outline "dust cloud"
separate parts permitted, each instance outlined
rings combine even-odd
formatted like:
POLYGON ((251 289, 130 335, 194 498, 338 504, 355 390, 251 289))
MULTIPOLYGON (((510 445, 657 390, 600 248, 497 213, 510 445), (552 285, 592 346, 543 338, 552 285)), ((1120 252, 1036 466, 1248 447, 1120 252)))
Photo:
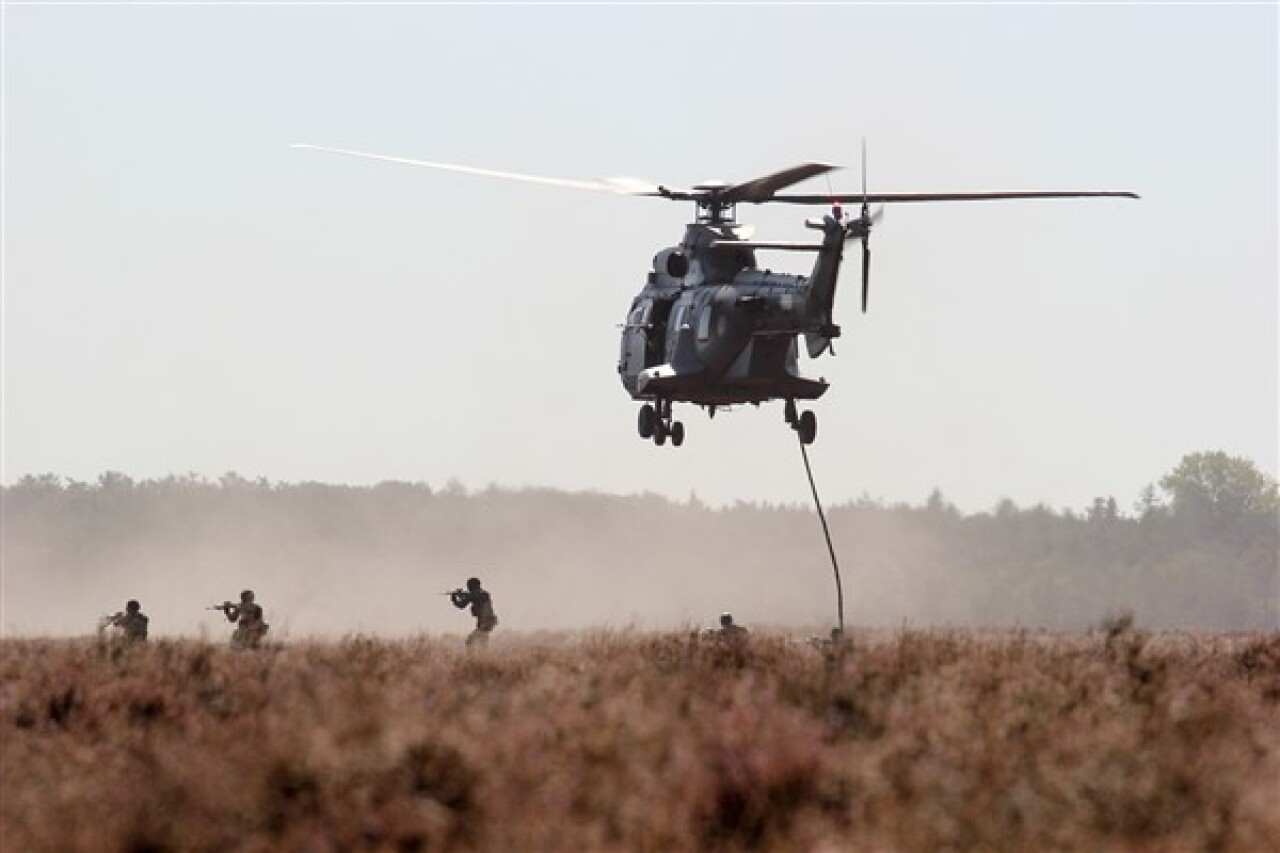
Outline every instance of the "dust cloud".
MULTIPOLYGON (((2 628, 6 635, 80 635, 136 597, 151 620, 152 635, 222 638, 231 632, 221 613, 205 609, 252 588, 266 611, 273 638, 466 633, 474 621, 440 594, 477 575, 493 595, 502 633, 599 627, 665 629, 711 625, 724 610, 748 626, 824 630, 836 623, 836 586, 818 518, 810 508, 747 505, 718 509, 656 497, 491 489, 475 493, 393 482, 362 488, 314 484, 280 485, 230 476, 217 483, 185 477, 136 483, 118 474, 90 485, 30 478, 4 491, 2 628)), ((1153 627, 1268 628, 1276 624, 1275 516, 1225 538, 1221 549, 1239 555, 1244 539, 1254 555, 1224 578, 1218 552, 1199 541, 1188 547, 1140 519, 1060 515, 1041 508, 962 516, 938 500, 922 507, 857 504, 830 508, 828 513, 843 575, 846 623, 863 626, 1016 626, 1079 630, 1122 608, 1153 627)))

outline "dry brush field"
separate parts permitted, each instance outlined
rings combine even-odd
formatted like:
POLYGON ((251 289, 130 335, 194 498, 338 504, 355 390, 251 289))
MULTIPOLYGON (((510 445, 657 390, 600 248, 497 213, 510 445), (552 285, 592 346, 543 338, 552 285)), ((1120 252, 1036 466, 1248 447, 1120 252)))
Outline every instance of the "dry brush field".
POLYGON ((936 631, 859 632, 848 650, 825 649, 783 636, 754 636, 742 647, 700 642, 682 634, 616 632, 498 637, 488 652, 467 656, 454 639, 350 639, 240 652, 196 641, 160 641, 135 649, 100 642, 8 639, 0 642, 0 728, 3 738, 0 849, 27 850, 787 850, 1280 850, 1280 635, 1148 634, 1120 625, 1088 634, 936 631))

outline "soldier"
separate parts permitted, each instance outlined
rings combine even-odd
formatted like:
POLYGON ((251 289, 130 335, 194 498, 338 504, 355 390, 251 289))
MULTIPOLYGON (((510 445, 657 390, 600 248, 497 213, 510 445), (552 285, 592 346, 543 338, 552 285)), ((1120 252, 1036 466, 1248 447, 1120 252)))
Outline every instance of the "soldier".
POLYGON ((140 603, 136 600, 128 600, 124 612, 119 612, 103 620, 102 628, 115 628, 120 629, 120 635, 126 642, 145 642, 147 637, 149 618, 141 612, 140 603))
POLYGON ((228 621, 237 624, 231 639, 232 648, 257 648, 270 627, 264 620, 262 607, 255 603, 253 590, 245 590, 241 592, 239 604, 226 602, 215 608, 223 611, 228 621))
POLYGON ((466 644, 468 648, 487 645, 489 634, 498 624, 490 594, 482 588, 480 579, 472 577, 466 581, 466 590, 456 589, 449 593, 450 599, 457 609, 464 609, 470 604, 472 614, 476 619, 476 629, 467 637, 466 644))
POLYGON ((723 612, 720 616, 720 625, 719 634, 720 638, 738 640, 744 639, 748 633, 747 629, 735 623, 732 614, 728 612, 723 612))

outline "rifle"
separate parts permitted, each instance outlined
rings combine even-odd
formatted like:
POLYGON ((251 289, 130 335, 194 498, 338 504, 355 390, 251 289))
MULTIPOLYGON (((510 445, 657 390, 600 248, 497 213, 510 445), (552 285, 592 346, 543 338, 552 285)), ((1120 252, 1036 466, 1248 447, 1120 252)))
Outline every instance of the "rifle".
POLYGON ((225 612, 226 611, 233 606, 230 602, 224 602, 219 605, 210 606, 205 608, 206 610, 219 611, 225 612))

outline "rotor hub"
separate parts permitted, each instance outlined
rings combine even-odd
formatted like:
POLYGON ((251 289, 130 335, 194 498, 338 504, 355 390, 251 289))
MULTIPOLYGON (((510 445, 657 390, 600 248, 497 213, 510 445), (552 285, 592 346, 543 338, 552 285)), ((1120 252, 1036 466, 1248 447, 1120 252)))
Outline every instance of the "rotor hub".
POLYGON ((725 224, 736 224, 736 203, 724 201, 712 195, 696 199, 696 222, 700 224, 716 225, 725 224))

